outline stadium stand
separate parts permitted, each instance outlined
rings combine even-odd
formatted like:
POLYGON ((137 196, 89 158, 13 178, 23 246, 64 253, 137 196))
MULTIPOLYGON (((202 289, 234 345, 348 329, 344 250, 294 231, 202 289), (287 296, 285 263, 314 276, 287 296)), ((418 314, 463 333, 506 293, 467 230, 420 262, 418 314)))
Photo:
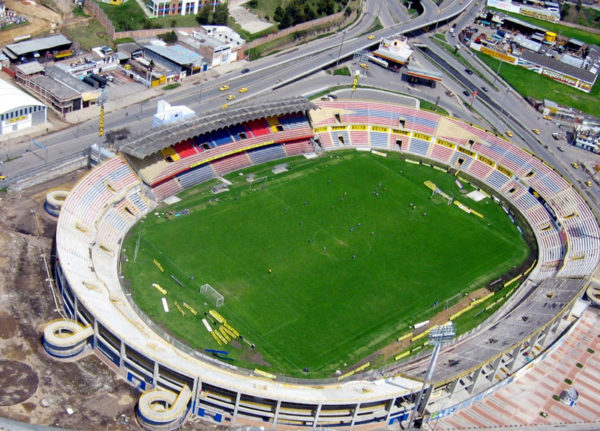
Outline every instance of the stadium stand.
POLYGON ((198 151, 192 140, 188 138, 188 140, 178 143, 174 147, 175 151, 178 153, 179 157, 183 159, 192 155, 197 154, 198 151))
MULTIPOLYGON (((349 133, 351 145, 356 146, 368 146, 369 144, 369 135, 367 131, 365 130, 353 130, 352 127, 349 133)), ((365 127, 363 126, 355 126, 358 127, 365 127)))
POLYGON ((501 189, 504 184, 509 181, 510 178, 502 173, 494 169, 486 179, 486 183, 495 189, 501 189))
POLYGON ((449 164, 449 161, 452 156, 454 152, 452 148, 449 148, 445 146, 434 144, 431 154, 431 158, 445 164, 449 164))
POLYGON ((371 147, 381 148, 387 148, 389 139, 388 138, 388 133, 384 133, 377 131, 375 131, 371 130, 370 135, 370 140, 365 142, 370 142, 371 147))
POLYGON ((389 149, 448 165, 463 174, 485 183, 498 198, 510 202, 531 224, 539 246, 538 263, 532 268, 506 314, 495 314, 489 323, 441 352, 430 393, 433 404, 429 411, 444 417, 461 410, 460 400, 485 397, 496 382, 510 382, 514 372, 525 372, 529 363, 557 338, 568 323, 573 304, 588 285, 586 277, 597 268, 600 257, 600 229, 592 212, 579 193, 552 168, 496 135, 458 120, 407 107, 368 101, 319 102, 315 105, 300 97, 234 109, 146 131, 122 147, 122 154, 99 165, 78 182, 64 203, 57 224, 55 277, 68 317, 44 332, 44 349, 57 358, 77 355, 88 346, 142 394, 137 417, 146 427, 178 427, 191 415, 218 425, 244 423, 312 429, 321 427, 350 428, 386 426, 407 420, 429 362, 424 354, 379 370, 356 375, 346 381, 292 382, 278 375, 273 380, 189 350, 160 337, 154 327, 140 316, 122 289, 118 268, 121 241, 131 227, 167 197, 210 178, 257 163, 282 158, 311 148, 310 138, 317 137, 323 149, 332 150, 353 144, 365 136, 348 134, 352 125, 387 127, 387 131, 369 129, 368 139, 360 144, 389 149), (57 334, 64 330, 78 335, 62 345, 57 334), (456 136, 436 136, 441 125, 456 132, 456 136), (171 406, 159 412, 151 409, 153 402, 163 402, 171 406), (455 143, 455 148, 438 145, 435 137, 455 143), (519 178, 500 172, 498 164, 514 172, 519 178), (529 294, 540 288, 546 295, 529 294), (209 137, 222 136, 222 144, 209 137), (67 328, 69 319, 79 326, 67 328), (488 159, 492 165, 482 162, 481 156, 488 159), (169 147, 166 157, 160 152, 169 147))
POLYGON ((163 201, 166 197, 182 192, 183 188, 181 184, 177 179, 178 178, 173 178, 153 187, 152 191, 157 201, 163 201))
POLYGON ((409 152, 421 156, 427 156, 430 148, 431 142, 416 138, 412 137, 410 141, 409 152))
POLYGON ((218 159, 211 162, 212 167, 218 176, 224 175, 230 172, 233 172, 247 167, 252 165, 252 160, 248 156, 247 152, 242 152, 218 159))
POLYGON ((216 174, 212 167, 210 163, 206 163, 193 168, 182 173, 177 175, 176 177, 181 185, 184 189, 192 187, 196 185, 204 182, 216 177, 216 174))
POLYGON ((280 159, 286 157, 286 154, 281 144, 276 144, 268 146, 257 148, 252 149, 247 152, 250 158, 254 164, 259 164, 274 160, 280 159))
POLYGON ((302 139, 302 140, 286 142, 283 146, 287 156, 293 156, 306 153, 313 152, 314 150, 313 146, 311 145, 310 140, 306 139, 302 139))

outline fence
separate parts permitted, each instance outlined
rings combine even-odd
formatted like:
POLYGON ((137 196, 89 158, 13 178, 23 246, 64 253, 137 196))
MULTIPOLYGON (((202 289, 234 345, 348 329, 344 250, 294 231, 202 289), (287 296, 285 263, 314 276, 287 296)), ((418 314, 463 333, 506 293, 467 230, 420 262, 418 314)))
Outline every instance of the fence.
MULTIPOLYGON (((43 183, 48 180, 64 174, 81 168, 87 166, 90 149, 88 148, 78 152, 43 164, 37 167, 21 171, 18 175, 12 176, 8 179, 9 185, 9 190, 19 190, 43 183)), ((45 158, 46 149, 41 149, 31 152, 41 158, 45 158)))
POLYGON ((172 31, 192 33, 194 31, 201 31, 201 27, 177 27, 175 28, 144 29, 139 30, 121 31, 114 33, 114 38, 117 39, 129 37, 132 38, 147 38, 156 36, 163 33, 172 31))
MULTIPOLYGON (((86 6, 89 10, 92 16, 105 28, 111 39, 132 38, 144 38, 153 37, 171 30, 188 32, 199 31, 200 27, 183 27, 171 28, 149 29, 122 31, 117 32, 111 21, 100 7, 95 2, 86 2, 86 6)), ((345 9, 338 13, 308 21, 259 38, 245 44, 239 52, 243 52, 254 47, 288 35, 297 32, 306 30, 327 24, 333 24, 337 21, 342 22, 345 15, 345 9)))
POLYGON ((91 2, 86 2, 86 6, 90 12, 93 17, 105 28, 111 39, 115 40, 115 29, 111 21, 100 7, 99 5, 94 2, 90 1, 91 2))
POLYGON ((341 22, 344 19, 345 9, 335 14, 319 18, 313 20, 298 24, 292 27, 287 28, 277 32, 269 34, 260 38, 254 40, 245 44, 242 49, 242 52, 255 47, 299 31, 308 30, 312 28, 339 21, 341 22))

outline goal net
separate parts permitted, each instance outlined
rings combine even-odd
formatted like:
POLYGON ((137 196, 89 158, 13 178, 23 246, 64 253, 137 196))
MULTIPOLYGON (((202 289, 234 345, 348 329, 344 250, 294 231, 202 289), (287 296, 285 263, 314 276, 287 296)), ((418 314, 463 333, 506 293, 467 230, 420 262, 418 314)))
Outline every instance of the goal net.
POLYGON ((205 284, 201 286, 200 291, 210 302, 210 304, 220 308, 224 303, 224 297, 211 286, 209 284, 205 284))

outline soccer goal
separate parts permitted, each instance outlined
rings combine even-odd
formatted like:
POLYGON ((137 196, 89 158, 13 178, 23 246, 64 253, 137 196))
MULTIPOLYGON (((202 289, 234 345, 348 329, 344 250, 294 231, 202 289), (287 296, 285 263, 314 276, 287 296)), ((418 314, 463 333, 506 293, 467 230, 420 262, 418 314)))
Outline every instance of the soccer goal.
POLYGON ((211 286, 209 284, 205 284, 201 286, 200 291, 210 302, 210 304, 220 308, 224 303, 224 297, 211 286))

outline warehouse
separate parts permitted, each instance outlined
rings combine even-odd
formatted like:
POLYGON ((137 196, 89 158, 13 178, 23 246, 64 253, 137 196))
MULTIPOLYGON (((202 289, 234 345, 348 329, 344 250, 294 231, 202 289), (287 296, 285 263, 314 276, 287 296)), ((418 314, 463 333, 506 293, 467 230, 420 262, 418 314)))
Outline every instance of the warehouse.
POLYGON ((3 80, 0 80, 0 99, 2 103, 0 105, 0 135, 4 136, 8 134, 46 123, 47 119, 47 109, 45 105, 26 93, 3 80))

